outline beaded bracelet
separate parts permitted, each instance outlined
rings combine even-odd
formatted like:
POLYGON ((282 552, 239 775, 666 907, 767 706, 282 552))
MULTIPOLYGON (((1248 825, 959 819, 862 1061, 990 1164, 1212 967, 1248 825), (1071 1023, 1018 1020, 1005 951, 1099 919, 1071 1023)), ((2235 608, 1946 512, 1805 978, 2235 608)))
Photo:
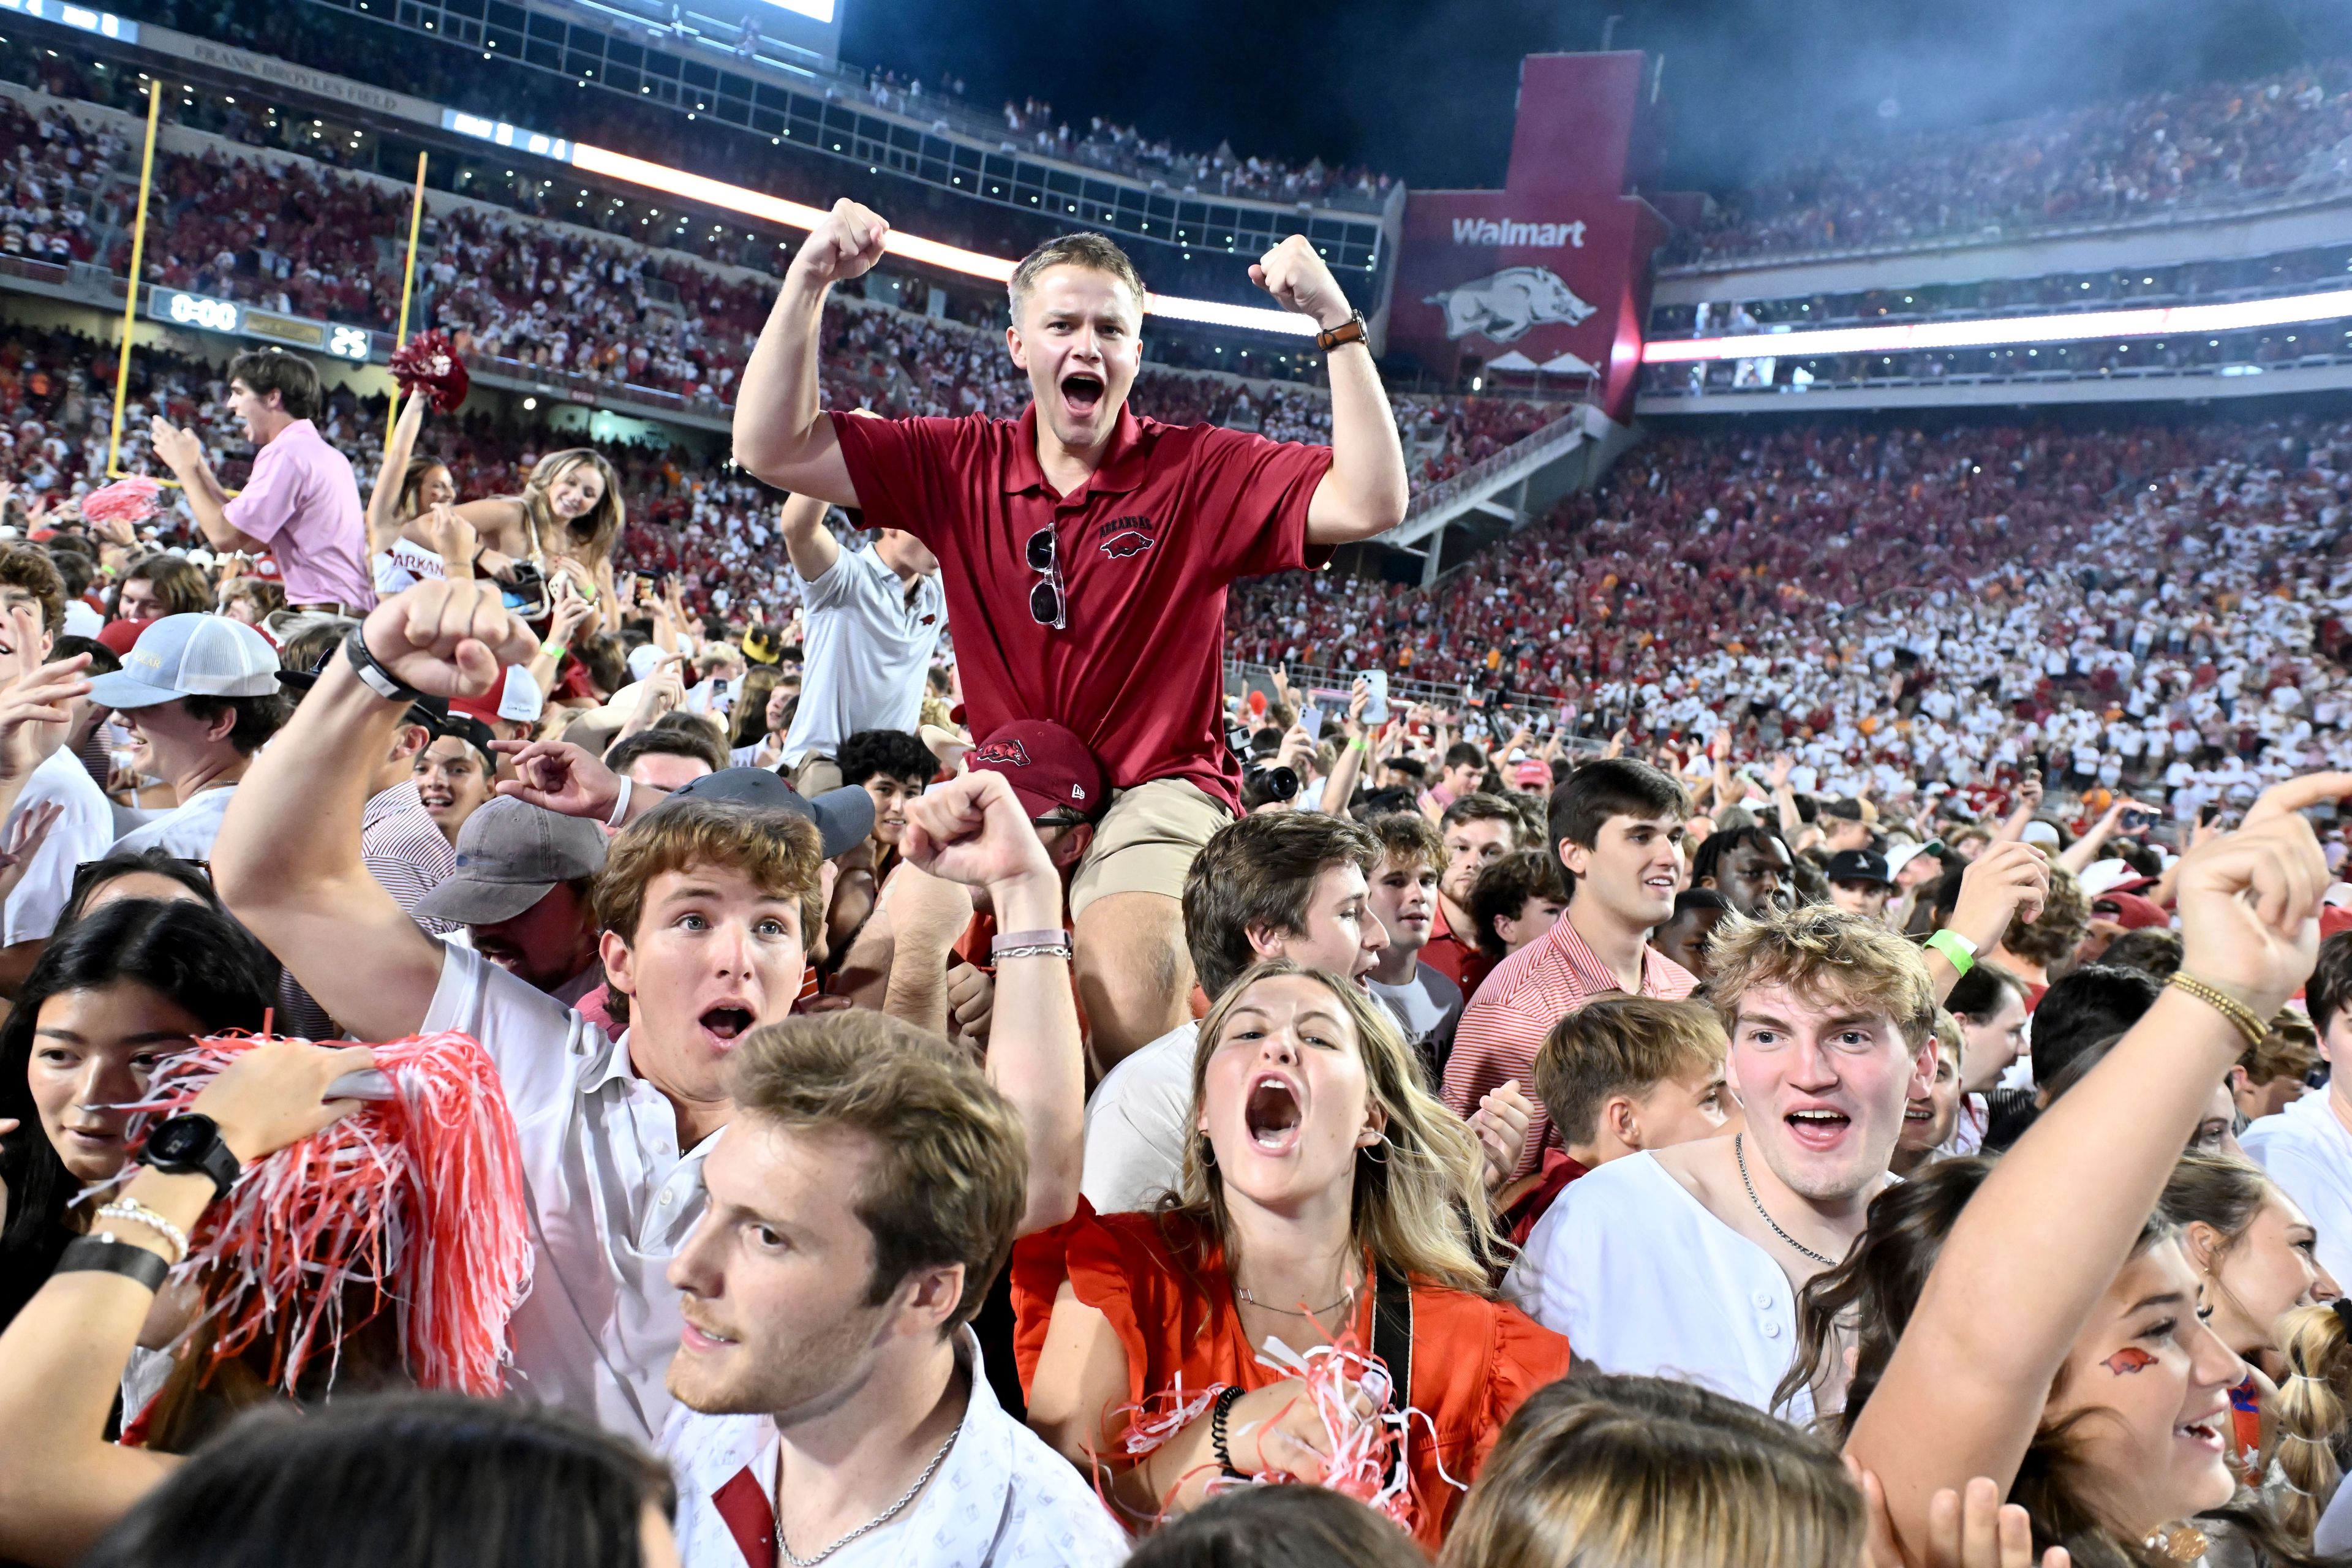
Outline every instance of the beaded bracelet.
POLYGON ((174 1247, 174 1256, 171 1260, 174 1265, 186 1258, 190 1246, 186 1232, 162 1215, 134 1199, 125 1197, 102 1206, 96 1211, 97 1218, 126 1221, 139 1225, 161 1237, 174 1247))

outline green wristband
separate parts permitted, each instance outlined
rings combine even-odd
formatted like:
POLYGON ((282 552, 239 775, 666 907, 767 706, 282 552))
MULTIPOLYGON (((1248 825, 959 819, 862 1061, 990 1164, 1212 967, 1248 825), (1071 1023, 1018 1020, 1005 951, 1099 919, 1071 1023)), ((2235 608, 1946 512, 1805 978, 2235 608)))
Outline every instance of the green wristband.
POLYGON ((1927 938, 1925 945, 1944 955, 1959 976, 1965 976, 1976 966, 1977 959, 1966 940, 1949 929, 1938 929, 1927 938))

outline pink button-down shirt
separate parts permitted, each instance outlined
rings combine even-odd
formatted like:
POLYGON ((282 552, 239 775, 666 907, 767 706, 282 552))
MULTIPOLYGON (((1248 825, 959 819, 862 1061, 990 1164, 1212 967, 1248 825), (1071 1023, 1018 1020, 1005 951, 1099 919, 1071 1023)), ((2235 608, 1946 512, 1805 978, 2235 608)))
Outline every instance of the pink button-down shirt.
POLYGON ((293 422, 257 451, 248 483, 225 508, 229 523, 268 547, 278 563, 288 601, 292 604, 339 602, 362 607, 374 605, 362 508, 352 464, 305 419, 293 422))

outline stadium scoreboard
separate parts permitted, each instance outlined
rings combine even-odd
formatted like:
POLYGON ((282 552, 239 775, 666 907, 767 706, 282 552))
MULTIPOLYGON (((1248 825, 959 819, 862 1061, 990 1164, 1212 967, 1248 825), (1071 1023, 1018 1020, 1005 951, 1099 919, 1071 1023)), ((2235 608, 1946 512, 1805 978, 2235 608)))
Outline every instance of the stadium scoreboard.
POLYGON ((251 338, 356 363, 366 363, 373 355, 373 335, 368 330, 269 310, 186 291, 151 287, 148 311, 149 318, 175 325, 228 335, 251 338))

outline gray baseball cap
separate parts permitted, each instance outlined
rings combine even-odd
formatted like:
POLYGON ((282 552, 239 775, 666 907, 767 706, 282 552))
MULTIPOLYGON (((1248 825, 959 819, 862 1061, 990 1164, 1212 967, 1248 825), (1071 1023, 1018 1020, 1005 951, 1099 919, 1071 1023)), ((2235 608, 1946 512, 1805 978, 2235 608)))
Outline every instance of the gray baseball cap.
POLYGON ((595 875, 605 864, 607 839, 597 823, 557 814, 512 797, 500 796, 485 803, 466 820, 457 841, 457 869, 415 906, 414 913, 469 925, 493 924, 522 914, 560 883, 595 875))
POLYGON ((687 799, 724 801, 787 812, 813 822, 819 830, 824 858, 831 859, 856 847, 872 832, 875 816, 872 795, 861 785, 844 786, 812 797, 802 796, 782 775, 764 768, 740 765, 698 777, 672 793, 657 812, 670 802, 687 799))

